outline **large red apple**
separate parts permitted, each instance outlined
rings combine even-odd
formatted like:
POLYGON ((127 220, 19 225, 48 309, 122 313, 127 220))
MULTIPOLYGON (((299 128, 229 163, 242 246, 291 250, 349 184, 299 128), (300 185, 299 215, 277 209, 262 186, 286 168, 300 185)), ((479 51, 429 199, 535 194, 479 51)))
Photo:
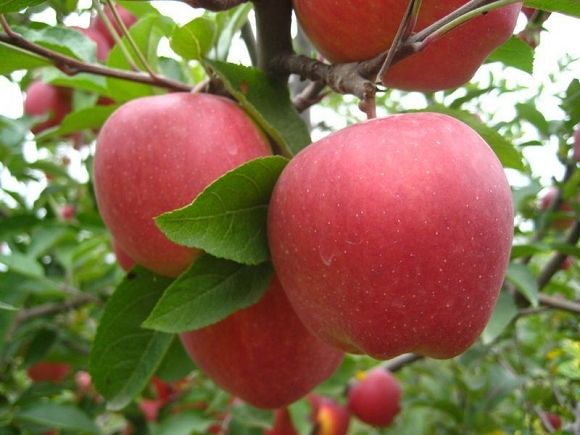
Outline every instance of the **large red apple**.
POLYGON ((229 170, 249 160, 272 153, 268 141, 251 120, 235 103, 225 98, 204 94, 175 93, 160 96, 146 97, 130 101, 122 106, 111 115, 100 131, 97 142, 94 165, 94 181, 97 200, 102 217, 123 250, 137 263, 163 275, 177 276, 199 255, 199 251, 174 244, 167 239, 156 226, 153 219, 164 212, 187 205, 209 184, 229 170))
POLYGON ((393 420, 400 411, 401 390, 397 381, 389 372, 382 368, 376 368, 362 375, 358 381, 349 389, 348 396, 348 407, 352 414, 362 421, 374 426, 381 427, 386 427, 392 424, 393 420))
POLYGON ((284 169, 274 189, 269 211, 269 241, 275 270, 298 316, 313 333, 325 341, 347 351, 385 360, 408 351, 439 358, 450 358, 466 350, 479 335, 490 317, 506 271, 512 239, 513 213, 510 189, 500 163, 488 145, 470 127, 449 116, 433 113, 415 113, 376 119, 348 127, 304 149, 284 169))
MULTIPOLYGON (((92 27, 103 35, 112 47, 115 43, 115 38, 112 36, 104 22, 99 16, 97 16, 91 26, 92 27)), ((129 11, 121 6, 116 5, 115 8, 125 26, 129 29, 138 19, 129 11)), ((110 8, 106 7, 105 10, 105 14, 109 20, 117 34, 117 35, 122 36, 122 30, 118 24, 110 8)))
POLYGON ((39 133, 45 130, 60 124, 63 119, 71 110, 71 95, 69 89, 58 87, 38 81, 34 81, 27 89, 24 101, 24 114, 31 116, 49 116, 46 120, 37 124, 32 128, 32 132, 39 133))
POLYGON ((222 321, 202 329, 182 334, 181 339, 186 350, 196 365, 225 390, 259 408, 279 408, 287 405, 300 398, 333 373, 342 360, 343 353, 327 345, 310 334, 302 324, 292 309, 277 279, 275 277, 268 291, 259 302, 228 317, 222 321))
POLYGON ((31 380, 35 382, 60 382, 68 376, 71 368, 68 363, 60 362, 41 361, 41 362, 36 363, 27 369, 27 373, 31 380))
MULTIPOLYGON (((392 66, 384 79, 385 84, 391 87, 408 90, 432 91, 456 87, 468 81, 491 52, 511 36, 521 7, 521 2, 492 11, 451 31, 440 39, 430 43, 426 49, 392 66)), ((301 24, 308 36, 323 56, 335 63, 358 61, 369 59, 385 51, 390 47, 401 21, 408 2, 400 0, 368 0, 364 1, 346 0, 338 3, 334 0, 292 0, 301 24)), ((468 0, 423 0, 415 31, 421 30, 464 4, 468 0)))
POLYGON ((112 245, 113 251, 116 257, 118 263, 125 272, 127 272, 134 267, 135 263, 126 253, 119 245, 117 241, 113 238, 112 245))

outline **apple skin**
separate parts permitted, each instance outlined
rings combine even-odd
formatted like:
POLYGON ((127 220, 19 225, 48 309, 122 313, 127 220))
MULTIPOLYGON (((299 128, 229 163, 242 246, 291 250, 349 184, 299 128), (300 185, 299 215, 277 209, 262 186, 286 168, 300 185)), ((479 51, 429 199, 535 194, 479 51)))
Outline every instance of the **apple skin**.
POLYGON ((318 384, 330 376, 342 361, 343 353, 325 344, 310 334, 302 324, 292 309, 278 281, 275 277, 266 293, 259 302, 245 309, 240 310, 216 324, 180 335, 182 344, 194 363, 204 371, 214 382, 233 395, 259 408, 275 409, 283 407, 302 397, 318 384))
POLYGON ((274 426, 269 430, 264 431, 264 435, 299 435, 295 428, 293 424, 291 416, 287 407, 282 407, 284 408, 277 409, 274 414, 274 426))
POLYGON ((39 133, 45 130, 60 124, 63 119, 71 110, 71 95, 69 89, 58 87, 38 81, 35 81, 28 87, 24 101, 24 113, 29 116, 37 116, 50 115, 48 119, 33 126, 32 133, 39 133))
POLYGON ((97 29, 94 27, 85 28, 77 27, 71 27, 83 34, 90 39, 95 42, 97 48, 96 53, 97 60, 102 62, 106 60, 109 52, 111 48, 111 45, 107 38, 97 29))
POLYGON ((224 98, 206 94, 174 93, 136 99, 124 104, 111 115, 102 128, 98 136, 94 164, 94 182, 97 201, 102 217, 113 236, 129 257, 137 263, 162 275, 177 276, 198 256, 200 251, 177 245, 168 240, 156 226, 153 219, 164 212, 187 205, 209 184, 228 171, 251 159, 272 154, 268 141, 245 113, 233 102, 224 98))
POLYGON ((120 246, 118 242, 113 238, 112 245, 113 251, 116 257, 118 263, 125 272, 127 272, 135 266, 135 262, 126 253, 120 246))
POLYGON ((510 188, 500 163, 488 145, 470 127, 449 116, 433 113, 417 113, 390 116, 353 125, 335 133, 307 147, 294 157, 283 171, 274 189, 269 209, 268 226, 269 241, 274 267, 294 309, 307 328, 324 341, 350 353, 365 353, 377 359, 388 359, 403 353, 413 352, 436 358, 450 358, 463 352, 475 341, 488 321, 496 301, 507 268, 513 233, 513 211, 510 188))
POLYGON ((401 390, 397 381, 389 372, 381 368, 376 368, 367 373, 349 389, 348 396, 348 408, 352 414, 362 421, 371 425, 378 427, 386 427, 392 424, 395 417, 400 411, 401 390))
POLYGON ((41 382, 61 382, 67 377, 71 369, 70 365, 68 363, 58 362, 41 361, 33 365, 27 369, 27 373, 31 380, 38 383, 41 382))
MULTIPOLYGON (((469 81, 488 55, 511 36, 522 4, 517 3, 487 13, 453 30, 439 40, 433 42, 424 50, 393 65, 384 78, 385 85, 403 90, 433 91, 457 87, 469 81)), ((295 11, 305 32, 322 55, 334 63, 360 61, 370 59, 387 50, 390 46, 399 26, 408 2, 399 0, 368 0, 364 2, 349 0, 338 3, 334 0, 293 0, 295 11)), ((423 0, 415 30, 421 30, 464 4, 468 0, 423 0)))
POLYGON ((312 409, 312 419, 314 426, 313 435, 347 435, 348 429, 350 422, 350 413, 346 408, 330 398, 313 394, 308 396, 312 409))
POLYGON ((574 262, 573 257, 569 256, 566 256, 560 267, 561 270, 569 270, 572 266, 574 262))
MULTIPOLYGON (((91 26, 92 27, 105 37, 111 47, 115 45, 115 38, 111 35, 104 22, 98 15, 94 20, 91 26)), ((130 28, 138 19, 129 11, 121 6, 116 5, 115 8, 126 27, 130 28)), ((116 21, 110 8, 106 7, 104 10, 107 17, 118 35, 122 35, 122 30, 116 21)))

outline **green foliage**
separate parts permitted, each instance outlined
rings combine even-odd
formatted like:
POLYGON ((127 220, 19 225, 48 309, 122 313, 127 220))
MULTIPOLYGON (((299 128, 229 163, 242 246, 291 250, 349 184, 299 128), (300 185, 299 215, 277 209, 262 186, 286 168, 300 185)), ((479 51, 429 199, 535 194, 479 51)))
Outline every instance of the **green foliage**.
POLYGON ((259 264, 269 259, 269 253, 266 224, 268 203, 277 178, 287 163, 287 159, 277 156, 256 159, 244 164, 222 176, 211 184, 189 205, 183 208, 166 213, 156 218, 157 225, 169 239, 179 244, 203 250, 215 256, 250 265, 259 264))
MULTIPOLYGON (((72 90, 72 110, 56 128, 34 135, 29 131, 37 119, 0 117, 0 433, 35 434, 59 429, 60 433, 115 434, 132 428, 137 434, 208 434, 211 428, 228 424, 231 434, 261 434, 273 425, 273 414, 233 400, 195 367, 174 334, 211 325, 260 300, 274 275, 269 259, 266 227, 268 202, 275 182, 288 160, 280 156, 257 159, 236 168, 214 182, 183 208, 163 214, 155 220, 170 240, 206 251, 177 280, 161 277, 138 267, 125 276, 115 261, 109 233, 98 213, 91 180, 96 131, 121 103, 140 97, 168 92, 164 88, 113 77, 62 70, 36 55, 0 42, 0 73, 4 82, 23 92, 34 79, 72 90), (70 365, 70 373, 59 382, 33 382, 26 371, 42 360, 70 365), (140 405, 161 399, 161 381, 169 391, 155 422, 147 421, 140 405), (84 391, 77 379, 90 370, 92 384, 84 391), (115 99, 115 105, 101 105, 100 96, 115 99), (63 214, 68 205, 73 209, 72 217, 63 214)), ((445 361, 423 359, 402 368, 395 374, 403 389, 403 410, 391 428, 378 430, 352 418, 349 434, 372 435, 382 434, 547 433, 539 415, 547 410, 561 416, 567 434, 577 422, 576 404, 580 393, 578 314, 543 306, 540 294, 579 301, 580 247, 566 242, 567 232, 550 225, 562 212, 549 215, 538 208, 538 195, 546 185, 557 184, 577 218, 580 171, 572 158, 573 130, 580 121, 580 80, 562 81, 579 64, 577 59, 562 59, 558 71, 540 81, 534 50, 515 37, 492 53, 482 75, 459 89, 426 94, 386 90, 377 96, 378 115, 409 111, 435 111, 451 115, 470 125, 488 142, 511 177, 516 214, 514 243, 507 277, 492 316, 479 341, 459 357, 445 361), (542 289, 536 280, 556 252, 574 257, 570 270, 559 270, 542 289), (538 173, 533 153, 553 148, 553 173, 538 173), (558 105, 559 113, 546 109, 549 104, 558 105), (572 174, 561 182, 566 166, 572 174)), ((272 140, 274 152, 291 157, 310 144, 310 129, 317 138, 344 125, 363 120, 355 98, 331 93, 315 108, 309 124, 295 111, 288 88, 256 68, 229 63, 232 47, 239 47, 241 27, 254 19, 249 2, 226 12, 208 12, 181 26, 146 2, 119 2, 140 18, 128 32, 153 72, 194 87, 210 78, 221 79, 220 92, 229 92, 272 140)), ((0 0, 0 11, 15 30, 42 47, 95 64, 95 44, 84 35, 65 26, 64 21, 73 11, 89 21, 88 13, 76 1, 0 0), (52 16, 50 25, 38 21, 52 16)), ((345 388, 360 371, 377 366, 377 360, 349 354, 334 375, 313 391, 346 404, 345 388)), ((146 75, 146 68, 125 36, 121 46, 114 46, 103 66, 146 75)), ((580 17, 580 3, 576 0, 526 0, 524 5, 580 17)), ((288 407, 299 435, 313 432, 310 403, 304 398, 288 407)), ((3 110, 11 99, 0 96, 3 110)))

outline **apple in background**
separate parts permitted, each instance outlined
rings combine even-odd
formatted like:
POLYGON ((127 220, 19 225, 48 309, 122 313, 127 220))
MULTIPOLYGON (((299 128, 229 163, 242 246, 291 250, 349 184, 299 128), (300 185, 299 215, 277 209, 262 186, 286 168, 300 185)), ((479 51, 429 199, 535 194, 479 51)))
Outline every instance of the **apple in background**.
POLYGON ((559 430, 560 429, 562 425, 562 421, 560 416, 554 413, 549 412, 545 412, 544 414, 544 418, 550 425, 552 427, 547 429, 559 430))
POLYGON ((69 89, 55 86, 38 81, 34 81, 27 89, 24 101, 24 113, 29 116, 44 116, 49 115, 48 119, 37 124, 32 129, 32 133, 39 133, 45 130, 60 124, 63 119, 71 110, 71 93, 69 89))
POLYGON ((66 221, 70 221, 75 218, 76 212, 76 207, 73 205, 69 204, 65 204, 60 210, 61 218, 66 221))
POLYGON ((506 272, 512 242, 513 214, 511 191, 502 167, 492 150, 474 130, 452 117, 435 113, 416 113, 390 116, 353 125, 328 136, 304 149, 292 159, 283 171, 274 189, 269 209, 268 234, 274 268, 293 307, 306 327, 324 341, 348 352, 367 354, 376 359, 388 359, 403 353, 412 352, 436 358, 451 358, 465 351, 477 338, 489 320, 506 272))
POLYGON ((295 428, 293 424, 291 416, 287 407, 282 407, 284 408, 277 409, 274 414, 274 425, 272 429, 264 431, 264 435, 299 435, 295 428))
POLYGON ((306 330, 292 309, 276 277, 266 293, 259 302, 245 309, 240 310, 216 324, 180 335, 181 341, 193 362, 207 374, 214 382, 233 395, 259 408, 279 408, 287 405, 300 398, 333 373, 342 360, 343 354, 317 339, 306 330))
POLYGON ((41 361, 31 366, 27 369, 27 373, 31 380, 35 382, 60 382, 66 378, 71 369, 70 365, 68 363, 58 362, 41 361))
POLYGON ((138 405, 142 412, 146 420, 150 422, 154 422, 157 421, 158 415, 160 410, 163 406, 162 400, 156 399, 141 399, 138 405))
MULTIPOLYGON (((543 191, 540 195, 540 209, 545 211, 551 208, 558 195, 558 188, 554 186, 550 186, 543 191)), ((561 230, 565 230, 571 227, 574 223, 574 217, 557 217, 551 221, 551 226, 556 229, 561 230)), ((568 214, 573 212, 572 206, 566 202, 562 202, 558 208, 558 212, 568 214)))
MULTIPOLYGON (((488 55, 512 35, 522 3, 517 3, 494 10, 472 20, 451 31, 440 39, 432 42, 427 48, 393 65, 383 79, 387 86, 406 90, 433 91, 457 87, 469 81, 488 55)), ((408 2, 399 0, 366 0, 365 2, 346 0, 338 3, 334 0, 293 0, 295 11, 304 30, 314 45, 324 57, 335 63, 359 61, 370 59, 387 50, 391 45, 401 21, 408 2)), ((415 30, 419 31, 465 4, 468 0, 423 0, 415 30)))
POLYGON ((119 264, 124 271, 127 272, 134 267, 135 263, 124 251, 119 245, 117 241, 113 238, 112 245, 113 251, 116 257, 119 264))
POLYGON ((332 399, 314 394, 307 396, 312 406, 312 419, 314 426, 313 435, 347 435, 350 421, 350 413, 346 408, 332 399))
POLYGON ((168 240, 155 225, 154 218, 162 213, 187 205, 209 184, 228 171, 249 160, 272 153, 267 139, 238 105, 228 99, 207 94, 174 93, 136 99, 121 106, 108 119, 98 135, 94 164, 94 182, 97 201, 101 215, 113 236, 129 257, 137 263, 162 275, 176 276, 183 272, 198 255, 200 251, 180 246, 168 240))
POLYGON ((97 47, 96 54, 97 60, 102 62, 106 60, 109 52, 111 48, 111 45, 106 37, 98 30, 94 27, 84 28, 74 26, 73 29, 77 30, 82 33, 87 37, 95 42, 97 47))
POLYGON ((572 267, 573 263, 573 259, 571 256, 567 256, 562 263, 560 267, 561 270, 568 270, 572 267))
POLYGON ((349 389, 348 396, 348 408, 352 414, 362 421, 371 425, 378 427, 386 427, 392 424, 395 417, 400 411, 401 390, 397 381, 388 371, 382 368, 377 368, 361 375, 356 383, 349 389))
MULTIPOLYGON (((115 40, 109 31, 103 20, 98 16, 97 16, 91 26, 105 37, 111 47, 115 45, 115 40)), ((116 5, 115 8, 125 26, 129 29, 138 19, 129 11, 121 6, 116 5)), ((122 30, 116 21, 114 16, 110 8, 106 7, 104 10, 107 17, 118 35, 122 35, 122 30)))

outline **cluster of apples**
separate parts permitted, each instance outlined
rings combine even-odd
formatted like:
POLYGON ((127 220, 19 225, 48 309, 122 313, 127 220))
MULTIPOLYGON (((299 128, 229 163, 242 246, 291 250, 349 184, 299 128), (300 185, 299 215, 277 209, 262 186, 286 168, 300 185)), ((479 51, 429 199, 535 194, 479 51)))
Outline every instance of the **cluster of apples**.
MULTIPOLYGON (((36 79, 27 89, 24 102, 24 114, 33 117, 46 117, 43 121, 35 124, 32 128, 32 133, 39 133, 60 124, 64 118, 72 109, 72 94, 71 89, 48 84, 36 79)), ((72 27, 86 36, 96 44, 96 56, 98 61, 105 61, 109 52, 115 43, 115 40, 100 17, 96 17, 88 28, 72 27)), ((127 28, 133 25, 136 21, 136 17, 128 11, 120 6, 116 6, 116 10, 127 28)), ((118 35, 122 31, 114 18, 112 11, 106 7, 105 13, 118 35)))
MULTIPOLYGON (((475 341, 489 319, 506 272, 512 240, 513 218, 511 192, 501 165, 489 146, 470 127, 451 117, 435 113, 412 113, 371 120, 343 129, 305 148, 289 162, 276 184, 269 207, 268 236, 275 275, 265 296, 257 303, 207 327, 181 334, 181 341, 193 361, 221 387, 257 407, 277 409, 297 400, 334 372, 345 351, 385 359, 410 351, 437 358, 450 358, 463 352, 475 341)), ((177 93, 136 99, 115 110, 99 133, 94 163, 94 185, 99 208, 126 268, 134 263, 166 276, 177 277, 202 253, 169 241, 154 225, 155 216, 188 204, 211 182, 244 162, 273 153, 268 140, 236 103, 223 97, 197 93, 177 93)), ((469 22, 428 46, 425 50, 395 65, 384 78, 387 84, 404 89, 433 90, 457 86, 468 80, 490 51, 511 35, 521 3, 500 8, 469 22)), ((331 61, 347 61, 370 57, 388 48, 400 20, 405 1, 375 1, 361 6, 349 1, 337 9, 332 1, 311 2, 294 0, 295 9, 305 29, 319 49, 331 61), (329 35, 338 44, 326 45, 329 35)), ((419 17, 418 28, 423 28, 466 1, 425 1, 419 17)))

